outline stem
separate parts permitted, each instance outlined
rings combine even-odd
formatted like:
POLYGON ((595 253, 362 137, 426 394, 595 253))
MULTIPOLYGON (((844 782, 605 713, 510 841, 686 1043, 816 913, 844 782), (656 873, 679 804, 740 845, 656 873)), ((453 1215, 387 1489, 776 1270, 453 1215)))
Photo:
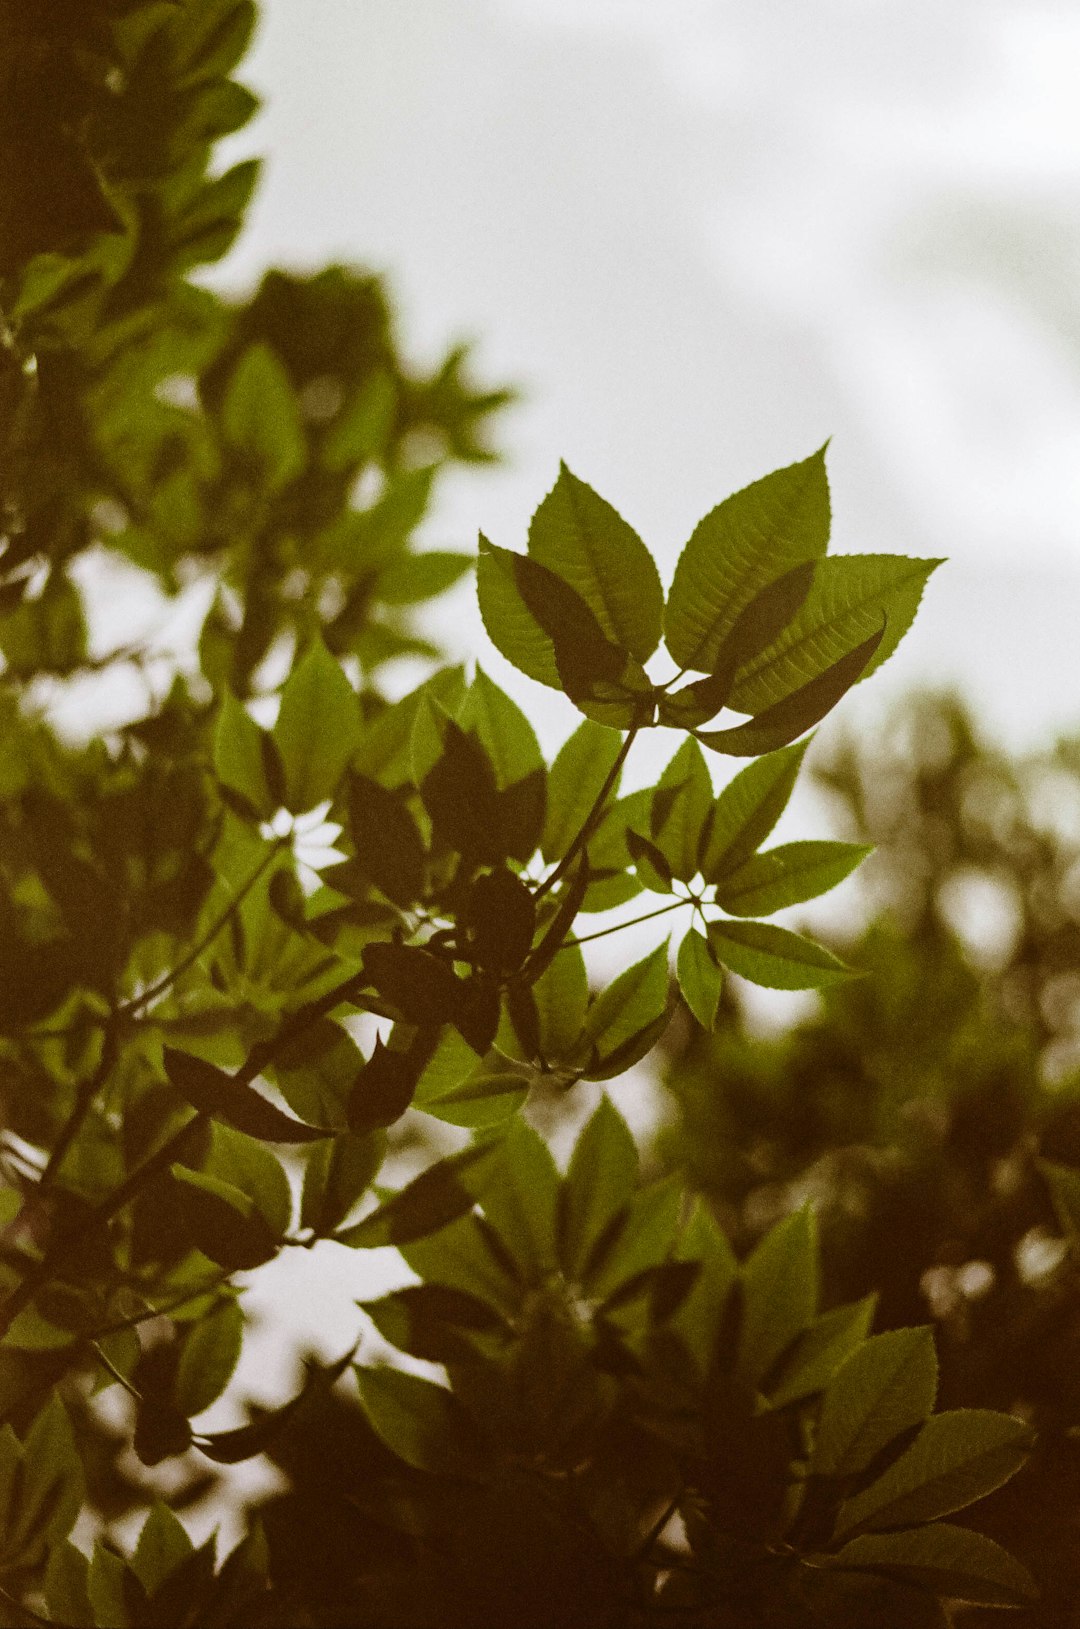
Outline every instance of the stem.
POLYGON ((104 1084, 116 1060, 118 1045, 115 1011, 105 1021, 101 1057, 93 1074, 78 1089, 72 1112, 62 1129, 44 1167, 35 1191, 35 1199, 40 1199, 48 1194, 54 1185, 58 1171, 68 1151, 80 1131, 98 1092, 104 1084))
POLYGON ((143 1402, 142 1395, 137 1389, 116 1367, 101 1349, 99 1342, 95 1339, 90 1344, 95 1356, 108 1373, 138 1402, 143 1402))
POLYGON ((603 817, 607 798, 617 781, 630 749, 641 727, 640 722, 635 722, 628 732, 585 821, 568 849, 554 870, 537 889, 534 898, 538 901, 554 888, 572 866, 578 855, 587 844, 603 817))
POLYGON ((667 905, 626 921, 618 923, 593 933, 564 941, 560 949, 568 948, 597 940, 643 922, 659 917, 681 907, 694 904, 693 900, 680 898, 667 905))
POLYGON ((203 935, 175 966, 139 995, 117 1007, 117 1015, 126 1016, 138 1010, 167 990, 196 962, 231 919, 244 900, 286 844, 287 838, 278 837, 270 846, 253 871, 230 902, 217 917, 203 935))

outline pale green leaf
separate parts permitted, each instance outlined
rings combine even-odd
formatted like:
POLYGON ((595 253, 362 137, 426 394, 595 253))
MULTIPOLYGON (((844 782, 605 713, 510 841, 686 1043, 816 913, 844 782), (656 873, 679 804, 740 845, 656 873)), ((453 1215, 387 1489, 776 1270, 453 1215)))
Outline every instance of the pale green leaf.
POLYGON ((289 808, 295 812, 306 811, 333 795, 364 734, 358 697, 339 665, 321 642, 317 641, 291 673, 283 689, 279 714, 272 733, 284 766, 289 808))
POLYGON ((697 1022, 707 1031, 711 1031, 715 1025, 722 985, 722 972, 709 950, 708 942, 700 932, 692 928, 687 933, 680 946, 676 967, 678 982, 686 1003, 697 1022))
POLYGON ((822 946, 778 926, 758 922, 711 922, 708 932, 709 943, 718 961, 734 973, 764 987, 789 990, 825 988, 853 977, 852 970, 822 946))
POLYGON ((716 888, 716 902, 731 916, 760 917, 819 896, 842 882, 871 852, 871 846, 829 841, 804 841, 783 845, 753 856, 737 869, 726 874, 716 888))

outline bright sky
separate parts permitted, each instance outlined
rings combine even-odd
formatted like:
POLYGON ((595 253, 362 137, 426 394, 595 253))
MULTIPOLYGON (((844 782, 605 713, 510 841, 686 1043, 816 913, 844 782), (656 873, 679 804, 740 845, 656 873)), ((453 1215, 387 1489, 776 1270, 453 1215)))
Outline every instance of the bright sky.
MULTIPOLYGON (((334 255, 386 269, 399 299, 406 346, 429 358, 452 336, 476 335, 485 376, 520 382, 528 399, 503 425, 504 470, 458 476, 444 486, 432 538, 471 546, 479 525, 501 543, 520 547, 528 517, 563 457, 636 523, 668 569, 696 519, 722 495, 831 437, 837 547, 949 555, 904 652, 876 683, 876 695, 917 678, 957 676, 1018 740, 1080 722, 1080 669, 1074 659, 1080 583, 1080 7, 1031 0, 475 0, 270 0, 248 77, 266 98, 266 111, 243 144, 268 154, 264 183, 228 278, 244 281, 271 260, 314 266, 334 255)), ((478 648, 480 636, 465 593, 444 626, 466 648, 478 648)))

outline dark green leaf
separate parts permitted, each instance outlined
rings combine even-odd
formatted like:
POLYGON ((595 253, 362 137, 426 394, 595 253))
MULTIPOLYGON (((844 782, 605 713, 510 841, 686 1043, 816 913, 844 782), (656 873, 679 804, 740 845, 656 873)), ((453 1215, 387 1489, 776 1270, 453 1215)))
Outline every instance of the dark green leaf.
POLYGON ((388 1245, 400 1245, 422 1238, 446 1226, 471 1209, 484 1192, 500 1153, 498 1144, 487 1141, 476 1143, 429 1166, 401 1190, 382 1202, 377 1209, 352 1226, 333 1234, 339 1242, 353 1248, 376 1248, 388 1245))
POLYGON ((410 907, 423 896, 425 871, 425 848, 415 822, 402 797, 388 790, 378 782, 364 775, 352 774, 348 783, 349 828, 360 870, 395 903, 403 907, 410 907))
POLYGON ((859 1302, 835 1308, 822 1314, 799 1336, 783 1359, 778 1373, 768 1381, 767 1390, 772 1407, 780 1408, 823 1391, 845 1358, 865 1341, 874 1315, 877 1297, 869 1296, 859 1302))
POLYGON ((364 969, 378 993, 396 1009, 406 1023, 439 1025, 455 1021, 460 1015, 465 998, 465 988, 449 963, 424 948, 393 943, 377 942, 365 947, 363 955, 364 969))
POLYGON ((531 949, 536 926, 536 905, 532 891, 523 880, 504 866, 475 878, 470 889, 462 921, 469 935, 472 958, 476 965, 489 970, 498 976, 506 976, 519 970, 531 949))
POLYGON ((961 1409, 930 1417, 909 1449, 874 1483, 841 1505, 833 1542, 864 1529, 883 1530, 933 1521, 973 1503, 1006 1482, 1021 1467, 1033 1444, 1030 1428, 1012 1416, 979 1409, 961 1409))
POLYGON ((940 1596, 994 1606, 1024 1606, 1036 1598, 1038 1591, 1028 1571, 1001 1547, 981 1533, 943 1522, 931 1526, 889 1533, 864 1534, 850 1541, 832 1560, 837 1567, 880 1572, 918 1586, 940 1596))
POLYGON ((816 1435, 811 1469, 820 1476, 841 1476, 864 1470, 893 1439, 925 1421, 933 1411, 937 1388, 937 1363, 932 1329, 926 1327, 889 1331, 870 1338, 846 1359, 826 1388, 816 1435))
POLYGON ((276 1253, 280 1239, 246 1192, 224 1179, 175 1164, 171 1168, 180 1201, 181 1212, 193 1242, 204 1255, 230 1272, 251 1269, 271 1259, 276 1253))
POLYGON ((271 1142, 302 1143, 333 1135, 332 1131, 307 1125, 283 1113, 247 1085, 193 1055, 166 1046, 163 1053, 166 1072, 172 1085, 200 1112, 221 1120, 247 1135, 271 1142))

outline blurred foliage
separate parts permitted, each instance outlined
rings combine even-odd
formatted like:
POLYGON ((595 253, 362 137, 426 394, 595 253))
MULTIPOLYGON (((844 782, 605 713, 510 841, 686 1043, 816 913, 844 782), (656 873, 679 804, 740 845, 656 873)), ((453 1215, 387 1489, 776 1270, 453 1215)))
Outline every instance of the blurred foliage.
POLYGON ((729 990, 716 1034, 689 1033, 665 1075, 678 1116, 664 1134, 664 1156, 711 1199, 732 1237, 745 1249, 794 1204, 813 1200, 821 1223, 827 1295, 845 1299, 876 1290, 886 1327, 934 1318, 939 1334, 943 1397, 952 1405, 1018 1410, 1040 1428, 1040 1454, 1017 1483, 985 1508, 989 1531, 1008 1535, 1040 1577, 1048 1604, 1017 1621, 1057 1625, 1080 1596, 1077 1537, 1080 1455, 1074 1435, 1080 1404, 1079 1262, 1048 1190, 1042 1163, 1080 1164, 1080 1086, 1076 1048, 1080 1003, 1080 760, 1074 740, 1015 758, 986 744, 968 710, 951 695, 909 698, 875 734, 835 739, 813 766, 815 779, 832 798, 844 837, 877 845, 862 874, 865 930, 840 948, 868 977, 823 993, 819 1012, 778 1037, 760 1037, 729 990))

